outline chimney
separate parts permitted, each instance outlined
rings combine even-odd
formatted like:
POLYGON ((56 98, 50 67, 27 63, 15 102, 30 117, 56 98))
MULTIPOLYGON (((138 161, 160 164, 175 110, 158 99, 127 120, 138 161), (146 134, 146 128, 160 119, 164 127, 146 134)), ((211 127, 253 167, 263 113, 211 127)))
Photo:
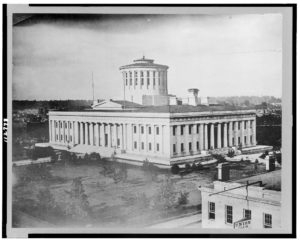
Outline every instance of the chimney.
POLYGON ((188 90, 188 104, 193 106, 197 106, 198 104, 198 97, 199 89, 195 88, 191 88, 189 89, 188 90))
POLYGON ((230 168, 229 163, 221 163, 217 165, 218 171, 218 180, 222 181, 226 181, 230 180, 230 168))

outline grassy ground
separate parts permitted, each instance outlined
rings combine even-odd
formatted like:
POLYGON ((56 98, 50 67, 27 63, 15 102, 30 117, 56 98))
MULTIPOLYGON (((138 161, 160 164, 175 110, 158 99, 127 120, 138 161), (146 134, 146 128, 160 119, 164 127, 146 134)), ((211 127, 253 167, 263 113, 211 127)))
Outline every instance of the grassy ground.
MULTIPOLYGON (((116 181, 112 178, 104 175, 104 171, 105 167, 103 161, 83 161, 75 163, 67 163, 61 162, 44 165, 42 170, 32 168, 26 168, 29 166, 13 167, 14 176, 13 199, 13 210, 16 211, 14 218, 14 226, 19 227, 24 227, 29 226, 25 223, 19 221, 27 221, 18 219, 18 211, 43 220, 56 226, 120 227, 142 227, 156 222, 166 218, 192 212, 199 211, 201 202, 201 197, 198 187, 212 182, 216 177, 217 169, 213 166, 201 171, 193 172, 186 174, 182 177, 179 175, 172 175, 169 171, 161 170, 156 171, 154 178, 141 168, 127 165, 127 178, 121 181, 116 181), (81 178, 83 188, 88 200, 91 211, 91 215, 80 219, 75 219, 64 215, 66 211, 72 202, 68 192, 72 189, 72 183, 74 178, 81 178), (170 192, 167 196, 175 195, 169 207, 161 207, 156 205, 157 196, 165 192, 170 192), (179 204, 178 199, 181 192, 186 192, 188 197, 186 204, 179 204), (49 189, 51 195, 48 201, 44 196, 38 194, 45 189, 49 189), (49 209, 44 207, 45 203, 53 203, 57 204, 54 210, 49 209), (164 186, 169 178, 169 187, 164 186), (168 189, 164 192, 162 188, 168 189)), ((246 163, 231 172, 232 178, 242 178, 244 174, 248 174, 253 173, 253 164, 246 163)), ((257 173, 263 170, 263 165, 259 165, 257 173)), ((125 166, 117 163, 116 163, 115 167, 125 166)))

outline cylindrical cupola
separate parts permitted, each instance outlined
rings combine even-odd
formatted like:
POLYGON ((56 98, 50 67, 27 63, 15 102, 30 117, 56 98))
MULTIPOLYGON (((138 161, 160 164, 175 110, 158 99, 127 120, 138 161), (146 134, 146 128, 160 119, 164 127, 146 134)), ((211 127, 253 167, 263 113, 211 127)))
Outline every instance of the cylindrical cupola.
POLYGON ((125 100, 141 104, 143 104, 143 98, 150 96, 168 96, 168 91, 167 74, 168 66, 154 63, 154 60, 150 59, 146 59, 144 56, 140 59, 134 60, 132 64, 121 66, 120 69, 122 73, 123 79, 123 88, 125 100))

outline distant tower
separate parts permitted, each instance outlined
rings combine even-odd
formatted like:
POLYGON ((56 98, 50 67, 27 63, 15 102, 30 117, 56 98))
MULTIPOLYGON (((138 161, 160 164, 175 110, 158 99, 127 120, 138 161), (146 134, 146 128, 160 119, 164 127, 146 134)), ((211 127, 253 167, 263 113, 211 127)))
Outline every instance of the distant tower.
POLYGON ((140 59, 134 60, 132 64, 126 65, 120 67, 123 77, 123 88, 125 100, 145 105, 162 105, 167 104, 168 100, 167 98, 168 94, 168 90, 167 75, 168 66, 165 65, 155 64, 153 59, 146 59, 144 56, 140 59))

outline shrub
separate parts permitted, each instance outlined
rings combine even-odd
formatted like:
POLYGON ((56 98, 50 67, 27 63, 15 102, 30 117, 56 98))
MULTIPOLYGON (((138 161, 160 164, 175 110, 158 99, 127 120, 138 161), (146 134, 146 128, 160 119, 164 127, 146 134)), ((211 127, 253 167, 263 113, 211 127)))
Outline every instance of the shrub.
POLYGON ((197 167, 196 163, 194 162, 192 165, 191 169, 194 171, 197 171, 198 170, 197 167))
POLYGON ((188 171, 191 169, 191 165, 187 163, 186 165, 185 163, 185 170, 188 171))
POLYGON ((234 150, 230 149, 229 148, 227 156, 231 158, 235 156, 235 154, 234 150))
POLYGON ((180 169, 178 165, 173 165, 171 168, 171 173, 174 174, 179 174, 180 169))
POLYGON ((180 192, 180 194, 178 198, 178 205, 185 205, 189 202, 188 201, 189 192, 180 192))

